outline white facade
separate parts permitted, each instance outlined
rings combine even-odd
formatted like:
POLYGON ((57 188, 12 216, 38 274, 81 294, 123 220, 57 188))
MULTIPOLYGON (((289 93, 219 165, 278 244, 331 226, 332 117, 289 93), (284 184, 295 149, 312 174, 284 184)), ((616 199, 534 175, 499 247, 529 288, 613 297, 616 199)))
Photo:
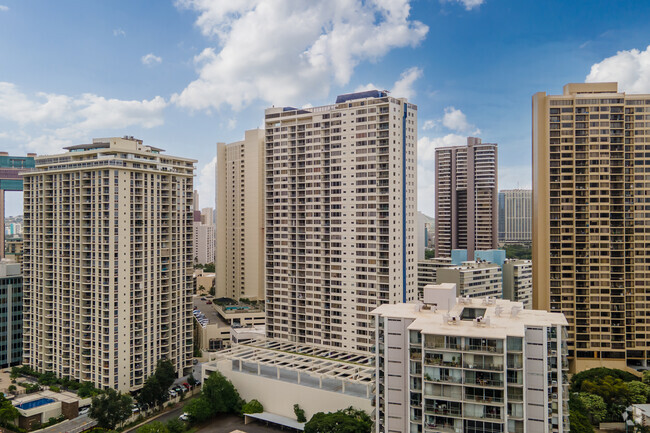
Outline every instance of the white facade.
POLYGON ((567 322, 563 315, 541 311, 523 310, 520 303, 498 300, 456 298, 454 284, 425 287, 425 303, 413 304, 382 305, 375 310, 378 345, 377 360, 377 404, 376 432, 386 433, 509 432, 534 433, 547 432, 568 433, 568 365, 565 339, 567 322))
POLYGON ((192 213, 194 160, 163 155, 161 149, 143 145, 141 140, 126 137, 97 139, 91 144, 68 147, 68 153, 36 157, 36 169, 24 174, 24 364, 40 372, 49 372, 78 381, 89 381, 99 388, 114 388, 122 391, 137 390, 153 372, 159 359, 170 359, 180 375, 192 365, 192 213))
POLYGON ((530 244, 532 241, 532 190, 514 189, 516 190, 503 190, 499 192, 499 242, 506 244, 530 244))
POLYGON ((373 351, 375 322, 369 313, 378 305, 417 299, 416 215, 417 211, 417 107, 400 98, 394 98, 379 90, 338 96, 335 105, 301 109, 288 107, 266 109, 265 189, 266 217, 266 286, 267 336, 271 338, 360 352, 373 351))
POLYGON ((525 309, 532 309, 532 260, 506 260, 503 265, 502 269, 503 273, 503 298, 523 303, 525 309))
POLYGON ((206 224, 194 222, 194 259, 195 263, 206 265, 205 264, 215 263, 215 228, 213 224, 206 224))
POLYGON ((482 261, 468 261, 462 263, 462 265, 447 267, 438 269, 436 275, 436 280, 437 284, 448 283, 452 283, 456 285, 458 291, 457 295, 465 297, 491 297, 502 298, 502 271, 500 266, 493 263, 482 261))

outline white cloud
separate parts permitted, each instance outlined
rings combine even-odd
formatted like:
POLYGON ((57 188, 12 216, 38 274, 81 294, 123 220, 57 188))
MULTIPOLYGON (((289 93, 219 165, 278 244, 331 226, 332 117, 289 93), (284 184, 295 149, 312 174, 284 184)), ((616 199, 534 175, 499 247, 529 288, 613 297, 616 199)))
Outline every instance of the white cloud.
POLYGON ((436 128, 439 123, 439 121, 430 119, 423 122, 422 129, 423 130, 430 130, 436 128))
POLYGON ((441 0, 441 2, 456 2, 463 5, 468 11, 478 7, 484 3, 484 0, 441 0))
POLYGON ((465 114, 461 110, 451 106, 450 107, 446 107, 442 121, 443 126, 451 130, 461 133, 476 135, 476 134, 480 134, 480 130, 473 125, 468 122, 465 114))
POLYGON ((215 185, 216 155, 212 160, 198 170, 197 181, 195 187, 199 192, 199 195, 202 207, 214 207, 215 201, 215 185))
POLYGON ((396 97, 404 97, 408 99, 412 99, 415 95, 415 92, 412 87, 415 82, 418 78, 422 77, 423 73, 422 69, 415 67, 411 67, 403 72, 400 76, 400 80, 396 81, 391 91, 392 95, 396 97))
POLYGON ((150 100, 127 100, 109 99, 89 93, 74 97, 65 95, 50 94, 41 92, 34 95, 28 95, 22 92, 12 83, 0 82, 0 119, 16 126, 18 130, 11 134, 15 136, 23 136, 26 150, 42 153, 52 153, 67 145, 72 144, 75 140, 88 139, 88 135, 94 131, 116 131, 123 132, 123 128, 134 125, 149 128, 163 124, 163 111, 167 104, 163 97, 158 96, 150 100))
POLYGON ((144 65, 148 65, 159 64, 162 62, 162 58, 153 54, 154 53, 149 53, 142 57, 141 60, 144 65))
POLYGON ((113 35, 117 37, 120 36, 125 37, 126 35, 126 33, 123 29, 119 28, 118 28, 113 30, 113 35))
POLYGON ((619 90, 631 93, 650 93, 650 45, 643 51, 636 49, 620 51, 615 55, 605 59, 598 63, 592 65, 591 70, 586 78, 586 82, 608 82, 615 81, 619 83, 619 90))
POLYGON ((0 12, 5 12, 9 10, 9 7, 5 5, 0 5, 0 12))
POLYGON ((409 0, 310 0, 243 0, 227 2, 217 2, 209 0, 177 0, 177 6, 195 10, 199 14, 196 23, 204 35, 218 39, 218 47, 205 48, 194 60, 199 76, 180 93, 173 96, 172 100, 179 105, 192 109, 207 109, 225 104, 240 109, 257 99, 278 105, 300 103, 301 100, 327 96, 331 84, 344 85, 348 83, 356 66, 361 62, 378 60, 394 48, 414 46, 423 40, 429 28, 421 22, 409 19, 410 7, 409 0))
POLYGON ((441 137, 433 137, 433 138, 424 136, 418 139, 418 161, 433 161, 435 158, 435 149, 439 147, 463 145, 467 143, 467 137, 465 136, 451 133, 441 137))
POLYGON ((379 89, 380 88, 372 83, 367 83, 369 84, 361 85, 357 86, 354 90, 354 92, 360 92, 379 89))

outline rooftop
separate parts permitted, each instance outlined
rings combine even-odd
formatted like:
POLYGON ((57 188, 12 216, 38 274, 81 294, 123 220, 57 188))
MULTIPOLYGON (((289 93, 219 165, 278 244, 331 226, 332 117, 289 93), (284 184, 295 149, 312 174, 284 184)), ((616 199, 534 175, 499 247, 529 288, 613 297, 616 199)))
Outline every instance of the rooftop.
POLYGON ((203 300, 198 296, 194 296, 193 299, 194 313, 194 317, 204 329, 208 325, 213 325, 217 324, 221 326, 229 326, 227 322, 221 318, 216 309, 214 304, 207 304, 207 302, 213 302, 207 299, 203 300), (207 322, 202 322, 202 318, 207 319, 207 322), (195 313, 198 311, 200 313, 195 313))
POLYGON ((489 298, 455 298, 456 285, 451 283, 438 285, 427 285, 424 289, 425 293, 424 297, 426 304, 421 302, 417 303, 385 304, 375 309, 372 314, 383 317, 406 318, 414 319, 407 329, 418 330, 425 334, 465 336, 474 337, 503 339, 508 336, 519 337, 525 337, 525 326, 546 326, 567 325, 567 321, 562 313, 551 313, 540 310, 524 310, 522 302, 513 302, 508 300, 489 298))

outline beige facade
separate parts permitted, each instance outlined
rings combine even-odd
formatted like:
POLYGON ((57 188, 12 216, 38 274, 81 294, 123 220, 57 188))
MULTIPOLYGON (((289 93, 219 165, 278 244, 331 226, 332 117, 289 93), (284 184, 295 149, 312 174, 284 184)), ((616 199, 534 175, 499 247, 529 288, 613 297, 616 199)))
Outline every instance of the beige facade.
POLYGON ((469 297, 485 297, 502 298, 502 271, 499 265, 493 263, 482 261, 468 261, 460 265, 437 269, 436 284, 452 283, 456 285, 458 291, 456 296, 469 297))
POLYGON ((194 230, 194 262, 202 265, 214 263, 215 259, 215 226, 212 224, 205 224, 202 222, 193 222, 194 230))
POLYGON ((504 244, 530 244, 532 239, 532 190, 518 189, 512 190, 503 190, 499 192, 499 243, 504 244))
POLYGON ((132 137, 96 139, 90 144, 69 147, 67 153, 37 157, 35 170, 24 174, 24 363, 37 370, 80 381, 89 381, 98 387, 128 391, 140 388, 161 358, 170 359, 180 374, 192 365, 192 200, 194 160, 163 155, 161 149, 145 145, 132 137))
POLYGON ((532 260, 516 260, 510 259, 505 261, 502 267, 503 279, 503 298, 523 303, 524 309, 532 309, 532 260))
POLYGON ((266 286, 267 334, 269 338, 354 351, 371 351, 374 344, 374 320, 369 314, 377 305, 417 299, 416 223, 417 107, 400 98, 394 98, 379 90, 338 96, 334 105, 301 109, 288 107, 266 109, 266 286))
POLYGON ((435 221, 435 257, 450 257, 453 249, 466 249, 468 260, 474 260, 474 250, 488 250, 497 248, 498 235, 497 230, 497 169, 498 165, 497 152, 497 145, 492 143, 482 143, 480 138, 468 137, 466 146, 441 147, 436 149, 435 170, 435 206, 436 210, 435 221))
POLYGON ((383 305, 375 310, 378 346, 376 366, 377 388, 377 414, 375 428, 377 433, 430 432, 468 432, 569 433, 569 426, 566 333, 566 320, 563 315, 542 311, 522 310, 522 303, 491 299, 456 298, 456 287, 452 284, 425 287, 424 303, 412 304, 383 305))
POLYGON ((650 285, 648 276, 650 213, 645 209, 650 191, 650 176, 646 171, 650 158, 650 96, 619 93, 617 83, 566 84, 562 95, 534 94, 533 99, 533 266, 534 307, 564 313, 569 323, 569 350, 573 372, 596 366, 644 368, 650 365, 650 320, 646 315, 649 309, 646 299, 650 285))
POLYGON ((437 271, 441 268, 445 268, 453 266, 451 263, 451 258, 433 258, 435 259, 430 259, 418 261, 418 300, 422 300, 424 286, 437 283, 437 271))
POLYGON ((245 131, 245 140, 228 144, 217 143, 216 188, 216 219, 217 223, 215 252, 216 260, 216 289, 218 297, 227 297, 235 300, 242 298, 264 300, 264 200, 264 131, 260 129, 245 131))

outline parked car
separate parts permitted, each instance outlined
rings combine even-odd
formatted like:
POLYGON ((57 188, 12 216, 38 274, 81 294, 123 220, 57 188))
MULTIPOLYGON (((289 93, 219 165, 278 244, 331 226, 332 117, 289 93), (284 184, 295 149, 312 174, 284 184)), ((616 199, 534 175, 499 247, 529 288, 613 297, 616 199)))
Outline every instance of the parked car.
POLYGON ((138 413, 140 410, 139 406, 137 404, 133 404, 132 407, 132 413, 138 413))
POLYGON ((179 386, 174 386, 173 389, 177 394, 180 394, 184 392, 185 391, 183 387, 179 386))
POLYGON ((212 304, 212 301, 208 301, 210 300, 206 301, 206 304, 212 304))
POLYGON ((184 421, 189 421, 190 417, 188 413, 184 413, 179 416, 179 420, 184 421))
POLYGON ((170 389, 169 392, 169 394, 172 398, 177 396, 177 393, 172 389, 170 389))
POLYGON ((187 382, 182 383, 182 386, 184 386, 186 390, 187 391, 188 391, 192 388, 191 387, 187 382))
POLYGON ((199 299, 204 301, 207 299, 204 297, 202 297, 199 299))
POLYGON ((90 408, 89 406, 85 406, 85 407, 80 408, 79 412, 79 416, 88 414, 90 410, 90 408))

